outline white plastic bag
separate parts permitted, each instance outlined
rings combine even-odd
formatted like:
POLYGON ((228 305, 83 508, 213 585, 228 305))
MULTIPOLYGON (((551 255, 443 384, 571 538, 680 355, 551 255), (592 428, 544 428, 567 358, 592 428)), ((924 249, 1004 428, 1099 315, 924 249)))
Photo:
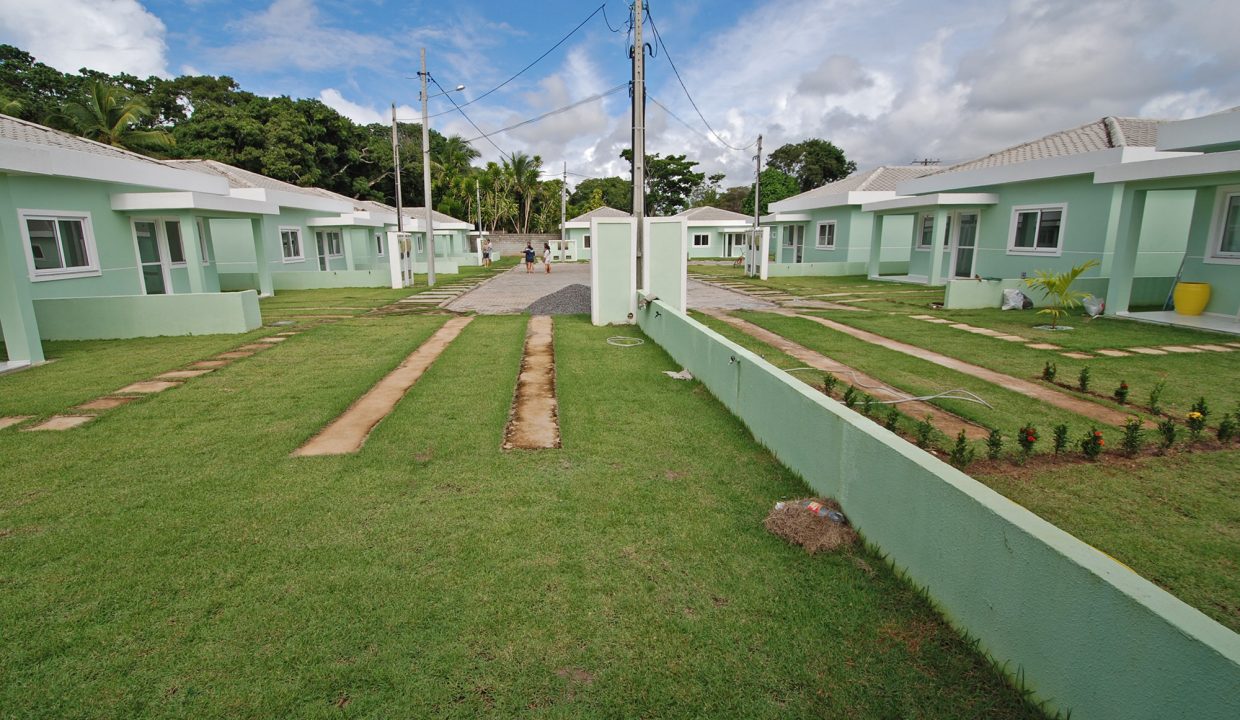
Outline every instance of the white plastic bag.
POLYGON ((1016 310, 1024 309, 1029 300, 1019 289, 1004 289, 1001 310, 1018 309, 1016 310))
POLYGON ((1105 308, 1105 303, 1102 299, 1092 295, 1088 295, 1082 299, 1082 304, 1087 314, 1091 317, 1095 317, 1102 314, 1105 308))

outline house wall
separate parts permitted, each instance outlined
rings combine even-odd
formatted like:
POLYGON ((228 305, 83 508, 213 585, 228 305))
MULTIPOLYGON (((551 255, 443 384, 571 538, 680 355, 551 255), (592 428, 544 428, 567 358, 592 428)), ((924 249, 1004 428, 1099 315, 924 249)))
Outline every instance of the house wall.
POLYGON ((109 339, 172 335, 193 335, 223 333, 240 333, 259 328, 261 321, 257 293, 251 290, 233 293, 176 294, 164 295, 135 295, 81 298, 55 298, 36 300, 34 306, 41 335, 44 339, 57 340, 109 339))
MULTIPOLYGON (((873 216, 856 206, 839 206, 808 211, 811 221, 800 223, 772 223, 772 244, 776 246, 773 260, 769 268, 769 276, 789 276, 812 275, 829 276, 862 275, 866 274, 873 231, 873 216), (794 263, 794 248, 784 245, 784 227, 798 225, 805 227, 805 242, 801 263, 794 263), (821 249, 816 247, 819 222, 836 221, 835 249, 821 249)), ((913 222, 911 216, 894 215, 884 218, 882 261, 882 274, 904 274, 909 272, 910 252, 913 222)))
MULTIPOLYGON (((1218 186, 1240 185, 1240 175, 1215 178, 1218 184, 1194 190, 1195 199, 1182 276, 1184 282, 1206 282, 1211 284, 1211 296, 1205 312, 1235 317, 1240 314, 1240 263, 1230 263, 1206 262, 1213 239, 1211 235, 1218 186)), ((1132 305, 1137 306, 1135 287, 1132 305)))
POLYGON ((752 228, 742 226, 738 227, 716 226, 696 226, 690 225, 687 230, 689 240, 687 254, 689 258, 708 258, 737 257, 741 255, 740 246, 736 246, 729 255, 727 247, 726 237, 727 233, 742 233, 752 228), (709 244, 705 246, 694 246, 693 241, 694 235, 704 235, 709 236, 709 244))
POLYGON ((580 260, 590 260, 592 256, 593 247, 586 247, 584 239, 591 231, 585 228, 568 228, 566 231, 566 236, 569 241, 575 243, 576 251, 576 257, 580 260))

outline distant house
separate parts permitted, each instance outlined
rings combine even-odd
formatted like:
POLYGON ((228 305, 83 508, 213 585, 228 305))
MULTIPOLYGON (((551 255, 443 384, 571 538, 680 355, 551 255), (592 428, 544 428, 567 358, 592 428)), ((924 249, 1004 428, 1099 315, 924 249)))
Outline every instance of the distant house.
MULTIPOLYGON (((878 251, 871 253, 868 274, 873 278, 946 286, 947 307, 997 307, 1004 288, 1018 287, 1038 270, 1063 271, 1092 258, 1100 263, 1078 281, 1080 287, 1099 296, 1105 295, 1116 248, 1120 194, 1115 188, 1094 183, 1094 172, 1100 168, 1168 156, 1154 149, 1159 120, 1108 117, 897 184, 897 197, 862 204, 862 210, 873 215, 878 251), (896 218, 903 228, 912 225, 912 244, 907 272, 894 276, 885 275, 879 262, 887 236, 885 226, 896 218)), ((1192 195, 1186 191, 1172 190, 1148 194, 1145 209, 1146 215, 1135 286, 1141 302, 1150 302, 1167 294, 1182 254, 1192 195)))
POLYGON ((0 368, 43 362, 42 339, 124 338, 137 336, 245 332, 261 324, 256 293, 221 293, 218 259, 210 224, 221 218, 239 223, 244 240, 254 245, 257 230, 277 214, 278 208, 266 199, 233 193, 227 181, 0 114, 0 320, 6 357, 0 368))
POLYGON ((629 217, 630 213, 606 206, 602 206, 566 221, 563 226, 566 238, 565 259, 588 260, 592 258, 590 227, 592 219, 603 218, 629 217))
MULTIPOLYGON (((774 257, 767 268, 770 276, 793 275, 857 275, 865 273, 869 264, 873 221, 872 215, 862 210, 862 204, 895 198, 897 184, 934 172, 933 168, 922 166, 880 166, 770 204, 768 215, 762 218, 762 224, 771 228, 774 257)), ((882 272, 908 274, 912 229, 912 219, 903 222, 893 221, 885 223, 881 260, 882 272)))
POLYGON ((1160 125, 1156 148, 1161 151, 1195 153, 1190 155, 1113 165, 1095 171, 1094 183, 1118 196, 1116 245, 1110 283, 1106 295, 1106 313, 1146 320, 1240 334, 1240 107, 1212 115, 1160 125), (1191 220, 1178 239, 1185 249, 1179 257, 1181 282, 1209 284, 1209 299, 1201 316, 1190 316, 1164 310, 1161 303, 1148 303, 1141 290, 1142 251, 1150 236, 1146 224, 1160 221, 1150 210, 1151 197, 1168 190, 1191 195, 1191 220))
POLYGON ((753 218, 743 214, 719 208, 705 206, 687 209, 673 216, 686 222, 688 237, 688 254, 690 258, 715 257, 733 258, 738 257, 743 253, 747 232, 753 229, 753 218))

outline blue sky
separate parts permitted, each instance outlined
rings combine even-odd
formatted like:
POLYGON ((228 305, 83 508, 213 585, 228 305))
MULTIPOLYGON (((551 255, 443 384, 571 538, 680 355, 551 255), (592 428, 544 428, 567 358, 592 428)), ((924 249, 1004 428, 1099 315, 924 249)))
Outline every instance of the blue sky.
MULTIPOLYGON (((651 10, 669 51, 705 117, 730 145, 746 147, 762 132, 767 150, 812 136, 832 139, 864 167, 930 156, 949 161, 966 159, 1108 115, 1189 117, 1240 104, 1240 46, 1232 35, 1240 23, 1240 3, 1231 0, 703 0, 654 0, 651 10)), ((398 2, 394 0, 0 0, 0 42, 14 43, 64 71, 86 66, 141 75, 228 74, 257 94, 318 98, 359 122, 384 121, 394 101, 402 117, 416 117, 418 49, 427 46, 430 70, 444 87, 466 84, 466 101, 490 89, 546 50, 600 4, 589 0, 522 3, 476 0, 398 2)), ((506 88, 465 109, 488 132, 615 87, 629 78, 625 33, 610 32, 601 12, 559 49, 506 88)), ((628 142, 628 94, 623 92, 494 138, 502 150, 538 153, 549 167, 567 166, 578 175, 620 174, 627 168, 617 155, 628 142)), ((685 153, 738 185, 750 177, 752 151, 734 151, 708 136, 661 52, 649 61, 649 94, 691 127, 654 105, 648 110, 649 152, 685 153)), ((478 134, 456 113, 433 119, 436 129, 472 138, 478 134)), ((628 2, 611 0, 604 5, 612 27, 627 21, 628 2)), ((477 145, 487 160, 499 151, 483 141, 477 145)), ((452 108, 443 98, 433 101, 432 113, 452 108)))

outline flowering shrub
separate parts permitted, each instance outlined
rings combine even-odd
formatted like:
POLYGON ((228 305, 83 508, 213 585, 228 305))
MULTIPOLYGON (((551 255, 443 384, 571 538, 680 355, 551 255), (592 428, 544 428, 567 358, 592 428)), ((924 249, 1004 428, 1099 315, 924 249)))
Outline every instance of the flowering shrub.
POLYGON ((1129 393, 1129 387, 1126 381, 1121 380, 1120 384, 1116 389, 1113 394, 1117 402, 1122 405, 1126 403, 1129 393))
POLYGON ((1188 413, 1186 417, 1186 424, 1188 428, 1191 442, 1195 442, 1199 440, 1202 433, 1205 428, 1206 420, 1206 415, 1196 409, 1188 413))
POLYGON ((1032 453, 1035 445, 1039 438, 1036 428, 1028 423, 1018 431, 1017 440, 1022 452, 1026 457, 1032 453))
POLYGON ((1100 455, 1105 444, 1102 432, 1096 428, 1092 428, 1080 442, 1080 449, 1087 459, 1094 460, 1100 455))
POLYGON ((1125 424, 1122 444, 1124 452, 1127 456, 1132 457, 1136 455, 1140 452, 1143 442, 1143 433, 1142 422, 1139 417, 1131 416, 1125 424))

